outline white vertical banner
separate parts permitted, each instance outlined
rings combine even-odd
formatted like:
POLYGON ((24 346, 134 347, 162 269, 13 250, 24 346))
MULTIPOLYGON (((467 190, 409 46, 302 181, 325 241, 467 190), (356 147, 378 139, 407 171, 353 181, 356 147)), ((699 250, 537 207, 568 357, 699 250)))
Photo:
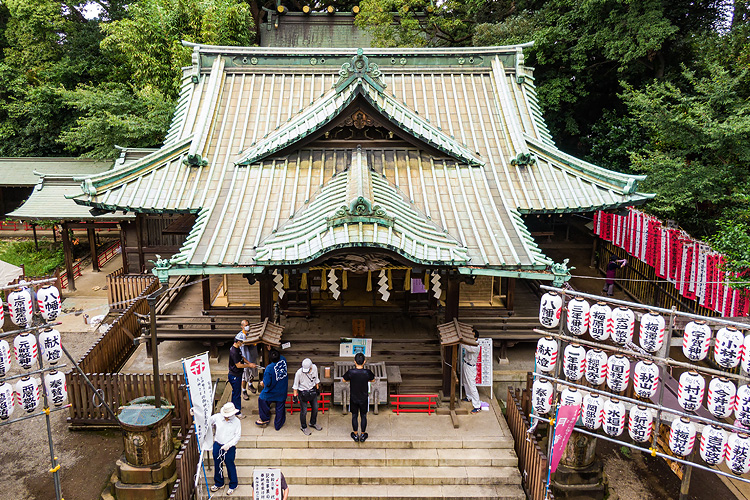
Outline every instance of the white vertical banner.
POLYGON ((492 387, 493 375, 493 360, 492 356, 493 352, 493 342, 492 338, 480 338, 477 339, 480 349, 480 354, 478 358, 476 367, 477 369, 477 386, 488 387, 492 387))
POLYGON ((213 443, 213 434, 208 422, 213 410, 214 397, 212 387, 208 352, 182 360, 191 408, 192 408, 196 435, 201 450, 211 450, 213 443))

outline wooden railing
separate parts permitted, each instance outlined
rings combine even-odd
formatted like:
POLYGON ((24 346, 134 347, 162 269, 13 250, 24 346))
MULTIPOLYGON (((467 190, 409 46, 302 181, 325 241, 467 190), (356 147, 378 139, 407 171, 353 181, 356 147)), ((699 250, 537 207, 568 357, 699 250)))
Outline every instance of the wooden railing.
MULTIPOLYGON (((515 451, 518 458, 518 465, 522 475, 523 485, 530 500, 544 500, 546 491, 548 464, 548 460, 534 434, 529 432, 529 421, 523 409, 530 400, 529 391, 508 387, 508 394, 506 419, 515 443, 515 451)), ((554 498, 551 491, 546 499, 553 500, 554 498)))
POLYGON ((628 295, 635 301, 668 309, 676 306, 678 310, 711 317, 720 315, 714 311, 699 305, 698 301, 689 299, 681 295, 674 284, 657 276, 654 268, 637 258, 629 254, 623 249, 605 240, 597 239, 597 243, 599 251, 599 270, 605 275, 610 256, 614 255, 619 259, 627 259, 628 264, 622 268, 618 268, 615 283, 628 295))
MULTIPOLYGON (((72 427, 119 427, 118 423, 94 395, 92 391, 78 371, 70 371, 66 375, 69 402, 71 404, 68 422, 72 427)), ((120 407, 137 398, 145 396, 153 396, 153 374, 97 373, 86 373, 96 390, 104 397, 116 415, 120 407)), ((186 436, 192 427, 192 420, 183 374, 160 374, 162 397, 168 400, 174 407, 172 425, 180 430, 181 436, 186 436)))
POLYGON ((149 289, 153 292, 158 286, 158 281, 156 277, 150 274, 126 275, 121 269, 107 275, 106 279, 108 290, 108 299, 111 310, 119 311, 127 309, 132 303, 137 298, 143 294, 144 290, 149 289))
POLYGON ((184 290, 188 286, 189 286, 195 277, 186 275, 176 277, 178 278, 169 284, 167 291, 160 296, 155 305, 156 314, 161 315, 165 313, 171 304, 184 290))
MULTIPOLYGON (((63 271, 59 276, 60 283, 62 288, 67 288, 68 284, 68 278, 67 271, 63 271)), ((78 261, 73 264, 72 269, 75 278, 82 276, 82 273, 80 267, 81 263, 82 262, 78 261)))
POLYGON ((436 412, 438 400, 438 394, 394 394, 390 396, 391 398, 391 403, 394 407, 393 412, 397 414, 404 413, 426 413, 431 414, 436 412))
POLYGON ((113 242, 97 254, 97 262, 99 268, 103 267, 106 263, 113 259, 121 250, 121 242, 118 240, 113 242))
POLYGON ((146 297, 158 288, 158 280, 153 279, 149 285, 111 325, 109 329, 104 333, 98 339, 79 361, 80 368, 86 373, 115 373, 136 347, 133 340, 140 335, 140 327, 137 314, 148 314, 148 306, 146 297))
POLYGON ((197 441, 194 430, 191 429, 187 436, 182 442, 181 446, 176 458, 176 464, 177 480, 173 486, 169 500, 190 500, 194 494, 195 488, 194 489, 195 482, 194 478, 202 455, 198 448, 197 441))

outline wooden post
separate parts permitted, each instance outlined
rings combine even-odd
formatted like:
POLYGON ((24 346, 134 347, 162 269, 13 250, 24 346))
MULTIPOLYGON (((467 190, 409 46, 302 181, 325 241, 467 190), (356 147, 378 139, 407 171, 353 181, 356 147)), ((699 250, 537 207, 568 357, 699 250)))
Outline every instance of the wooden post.
POLYGON ((66 271, 68 282, 67 290, 75 291, 75 278, 73 268, 73 256, 68 227, 68 223, 63 221, 62 228, 62 238, 65 261, 66 271))
POLYGON ((96 243, 95 230, 92 223, 89 223, 87 229, 87 233, 90 246, 90 250, 92 259, 92 267, 95 272, 100 272, 98 260, 97 248, 96 243))
POLYGON ((269 321, 273 321, 274 313, 273 301, 274 283, 271 275, 265 274, 257 275, 260 288, 260 317, 261 321, 268 319, 269 321))
POLYGON ((203 282, 201 282, 202 292, 203 311, 210 311, 211 307, 211 297, 210 280, 210 276, 202 275, 203 282))
POLYGON ((143 236, 142 232, 143 224, 143 214, 137 214, 136 219, 136 223, 137 243, 138 251, 139 273, 144 272, 145 268, 145 260, 143 246, 143 236))
POLYGON ((37 233, 36 229, 37 225, 34 223, 31 224, 33 233, 35 249, 37 252, 39 251, 37 233))
POLYGON ((445 312, 445 322, 449 322, 458 317, 459 315, 459 300, 460 284, 458 279, 453 276, 448 276, 446 289, 445 312))
POLYGON ((128 274, 129 272, 127 256, 126 251, 125 226, 125 222, 120 222, 119 225, 120 231, 120 235, 121 253, 123 274, 128 274))
MULTIPOLYGON (((446 287, 445 316, 445 322, 449 322, 458 318, 459 308, 459 300, 460 282, 454 277, 448 276, 446 287)), ((447 346, 445 353, 445 362, 443 365, 443 394, 455 393, 455 386, 453 383, 454 372, 457 368, 455 364, 458 356, 458 346, 447 346), (452 360, 449 367, 448 359, 452 360)))
POLYGON ((514 299, 516 284, 516 278, 508 277, 507 283, 506 298, 506 309, 510 312, 514 312, 514 299))

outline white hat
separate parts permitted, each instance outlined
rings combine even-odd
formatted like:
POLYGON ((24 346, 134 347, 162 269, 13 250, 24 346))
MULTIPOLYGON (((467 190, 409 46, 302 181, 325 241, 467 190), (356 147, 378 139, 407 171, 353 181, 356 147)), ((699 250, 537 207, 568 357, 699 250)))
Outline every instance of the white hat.
POLYGON ((302 370, 304 373, 308 373, 311 369, 313 364, 311 360, 309 358, 305 358, 302 363, 302 370))
POLYGON ((226 418, 230 417, 240 412, 236 408, 232 402, 228 402, 224 405, 223 405, 220 411, 221 415, 226 418))

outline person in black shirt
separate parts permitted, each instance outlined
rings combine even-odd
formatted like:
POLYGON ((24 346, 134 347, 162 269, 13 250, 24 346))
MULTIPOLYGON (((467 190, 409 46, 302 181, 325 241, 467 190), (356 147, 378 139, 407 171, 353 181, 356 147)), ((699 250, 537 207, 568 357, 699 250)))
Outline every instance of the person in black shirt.
MULTIPOLYGON (((255 368, 257 364, 248 362, 242 355, 240 348, 243 344, 245 338, 241 331, 235 338, 235 340, 229 351, 228 381, 232 387, 232 396, 231 400, 235 407, 241 411, 242 377, 245 368, 255 368)), ((244 415, 239 413, 236 418, 244 419, 244 415)))
POLYGON ((352 425, 353 431, 350 435, 355 442, 363 442, 367 439, 368 435, 366 431, 367 421, 366 417, 369 407, 369 396, 368 383, 375 379, 375 374, 369 369, 364 369, 365 357, 363 353, 357 353, 354 358, 356 367, 347 371, 343 376, 343 380, 349 382, 350 386, 350 410, 352 417, 352 425), (360 416, 361 422, 361 433, 358 433, 358 415, 360 416))

